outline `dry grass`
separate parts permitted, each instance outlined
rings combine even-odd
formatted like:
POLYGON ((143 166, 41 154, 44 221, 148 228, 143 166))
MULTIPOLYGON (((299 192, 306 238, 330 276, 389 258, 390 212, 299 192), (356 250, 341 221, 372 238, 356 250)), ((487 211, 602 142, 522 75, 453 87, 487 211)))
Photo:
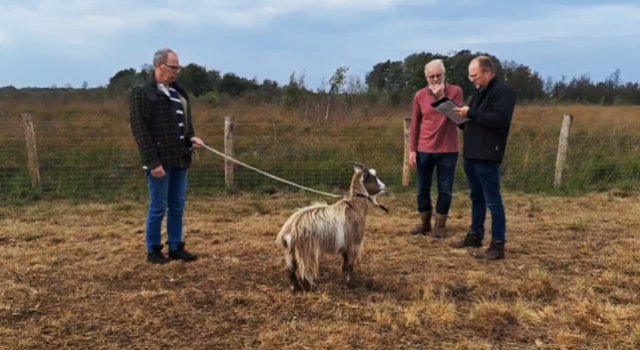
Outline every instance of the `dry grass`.
MULTIPOLYGON (((383 198, 393 213, 371 212, 364 257, 356 267, 363 284, 356 290, 346 288, 338 260, 324 262, 318 289, 307 295, 293 295, 288 291, 282 255, 272 242, 280 226, 294 208, 310 202, 310 198, 288 197, 233 196, 189 201, 185 228, 188 247, 202 258, 193 264, 173 263, 166 266, 148 266, 144 261, 144 203, 72 205, 52 202, 0 210, 0 349, 449 349, 636 349, 640 347, 640 242, 638 238, 640 201, 635 197, 620 198, 608 193, 572 199, 507 195, 508 234, 507 259, 499 262, 477 262, 468 251, 449 248, 446 241, 410 237, 405 233, 417 222, 412 195, 383 198)), ((470 206, 464 192, 455 196, 450 228, 457 238, 466 231, 470 206)))
MULTIPOLYGON (((316 124, 318 116, 324 118, 325 109, 312 109, 307 119, 303 111, 289 111, 276 105, 254 105, 240 101, 221 108, 212 109, 196 103, 194 113, 196 133, 211 146, 219 150, 224 149, 223 117, 230 114, 235 116, 234 137, 234 156, 246 163, 273 174, 310 187, 334 190, 351 169, 344 164, 354 160, 373 165, 382 173, 390 186, 400 189, 404 146, 402 119, 410 114, 410 107, 336 105, 326 128, 316 124)), ((140 157, 129 129, 127 104, 121 101, 91 102, 74 101, 53 103, 16 101, 8 108, 12 114, 26 111, 32 113, 35 123, 40 171, 42 182, 41 191, 32 191, 28 169, 25 142, 16 118, 0 127, 0 198, 7 201, 37 198, 129 199, 146 193, 146 185, 140 179, 140 157)), ((608 107, 577 105, 523 105, 517 107, 503 167, 504 171, 503 184, 507 190, 529 193, 575 194, 591 191, 625 190, 636 187, 640 182, 640 135, 637 119, 639 107, 630 106, 608 107), (553 186, 560 124, 564 113, 575 115, 562 188, 556 190, 553 186)), ((224 159, 203 150, 193 168, 190 187, 198 192, 215 192, 224 188, 224 159)), ((257 191, 268 190, 274 186, 272 180, 240 167, 235 174, 236 187, 242 190, 257 191)), ((454 187, 465 188, 461 166, 459 168, 454 187)))
MULTIPOLYGON (((128 106, 126 98, 118 101, 110 100, 96 102, 73 100, 66 101, 60 100, 45 101, 25 99, 9 101, 5 107, 12 116, 27 112, 33 114, 35 122, 98 122, 102 123, 117 122, 128 122, 128 106)), ((540 125, 561 125, 563 113, 572 114, 575 118, 575 126, 588 128, 601 127, 610 124, 637 125, 640 106, 607 106, 572 104, 544 104, 525 104, 516 106, 513 122, 517 124, 540 125)), ((307 110, 303 108, 290 110, 274 104, 256 104, 240 100, 214 109, 198 101, 194 101, 194 119, 196 128, 200 123, 224 123, 224 116, 233 115, 237 123, 299 123, 306 117, 306 122, 315 123, 319 119, 325 120, 326 106, 318 105, 316 109, 307 110)), ((360 105, 349 106, 336 103, 328 121, 330 125, 346 123, 359 123, 364 122, 368 125, 386 126, 390 120, 400 123, 402 118, 410 116, 412 106, 360 105)))

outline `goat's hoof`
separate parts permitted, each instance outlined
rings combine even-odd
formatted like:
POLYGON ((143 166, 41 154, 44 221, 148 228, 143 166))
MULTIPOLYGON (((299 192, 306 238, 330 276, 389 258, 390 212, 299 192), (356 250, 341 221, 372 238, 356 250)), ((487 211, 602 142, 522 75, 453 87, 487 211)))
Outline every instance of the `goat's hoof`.
POLYGON ((350 289, 354 289, 356 288, 361 284, 354 278, 347 280, 347 287, 350 289))
POLYGON ((308 292, 311 291, 311 285, 309 281, 305 280, 301 282, 301 286, 304 292, 308 292))

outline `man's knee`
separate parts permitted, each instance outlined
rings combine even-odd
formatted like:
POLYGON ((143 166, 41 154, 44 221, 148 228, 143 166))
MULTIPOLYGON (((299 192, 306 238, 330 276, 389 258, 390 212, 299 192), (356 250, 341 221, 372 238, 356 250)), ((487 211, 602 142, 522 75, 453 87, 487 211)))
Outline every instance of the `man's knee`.
POLYGON ((174 197, 170 198, 169 202, 168 203, 168 209, 174 212, 180 211, 179 212, 183 211, 184 208, 186 204, 186 200, 184 196, 182 195, 174 195, 174 197))
POLYGON ((500 197, 492 197, 487 200, 487 206, 491 212, 495 211, 497 212, 501 211, 504 211, 504 206, 502 201, 500 197))
POLYGON ((164 215, 165 211, 166 211, 168 206, 168 202, 166 198, 155 198, 151 200, 150 207, 149 209, 152 215, 160 216, 164 215))
POLYGON ((184 208, 186 204, 186 197, 184 193, 178 192, 173 192, 175 193, 171 193, 168 202, 168 209, 171 211, 175 212, 179 211, 179 212, 183 211, 184 208))

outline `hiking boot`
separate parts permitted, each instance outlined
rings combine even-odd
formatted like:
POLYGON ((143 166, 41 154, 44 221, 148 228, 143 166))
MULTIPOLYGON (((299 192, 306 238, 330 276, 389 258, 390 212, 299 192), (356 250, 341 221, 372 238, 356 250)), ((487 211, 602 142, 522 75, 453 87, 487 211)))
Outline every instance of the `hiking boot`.
POLYGON ((480 259, 493 260, 500 260, 505 258, 504 248, 505 242, 503 241, 494 241, 492 240, 490 245, 486 252, 480 252, 476 254, 476 258, 480 259))
POLYGON ((186 243, 183 242, 179 243, 177 249, 172 251, 169 251, 169 259, 172 260, 181 260, 186 261, 188 262, 197 260, 197 256, 191 253, 190 253, 184 249, 185 244, 186 243))
POLYGON ((435 227, 436 237, 440 238, 444 238, 446 235, 446 225, 448 217, 448 216, 449 215, 436 213, 435 216, 435 227))
POLYGON ((431 225, 432 211, 428 211, 426 212, 420 213, 421 222, 422 223, 412 230, 410 232, 411 235, 416 235, 421 234, 426 236, 427 235, 431 232, 431 225))
POLYGON ((464 239, 458 241, 451 244, 451 247, 456 248, 464 248, 468 247, 475 248, 479 248, 482 246, 482 242, 478 237, 473 231, 469 231, 471 232, 468 232, 464 239))
POLYGON ((442 229, 446 228, 447 218, 448 220, 448 216, 449 215, 436 213, 435 216, 435 228, 439 228, 442 229))
POLYGON ((169 261, 165 255, 162 252, 163 244, 158 244, 160 245, 154 245, 152 248, 152 252, 147 253, 147 262, 149 262, 153 264, 158 264, 162 265, 168 263, 169 261))

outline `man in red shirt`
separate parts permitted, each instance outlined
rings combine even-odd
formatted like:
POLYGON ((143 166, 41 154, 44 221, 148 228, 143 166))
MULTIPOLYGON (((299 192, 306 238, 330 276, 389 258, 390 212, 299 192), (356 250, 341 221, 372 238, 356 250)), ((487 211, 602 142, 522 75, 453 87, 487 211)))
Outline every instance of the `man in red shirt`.
POLYGON ((410 231, 412 235, 422 234, 427 236, 431 231, 431 221, 433 209, 430 195, 433 172, 435 168, 437 177, 438 196, 435 209, 436 229, 440 230, 445 228, 452 199, 453 186, 459 150, 458 126, 444 115, 431 107, 432 103, 446 96, 458 105, 463 105, 463 90, 458 86, 445 83, 445 77, 446 71, 442 60, 437 59, 425 64, 425 74, 428 86, 418 91, 415 95, 413 103, 409 142, 409 155, 410 165, 417 169, 418 184, 417 197, 417 210, 420 214, 422 224, 410 231))

